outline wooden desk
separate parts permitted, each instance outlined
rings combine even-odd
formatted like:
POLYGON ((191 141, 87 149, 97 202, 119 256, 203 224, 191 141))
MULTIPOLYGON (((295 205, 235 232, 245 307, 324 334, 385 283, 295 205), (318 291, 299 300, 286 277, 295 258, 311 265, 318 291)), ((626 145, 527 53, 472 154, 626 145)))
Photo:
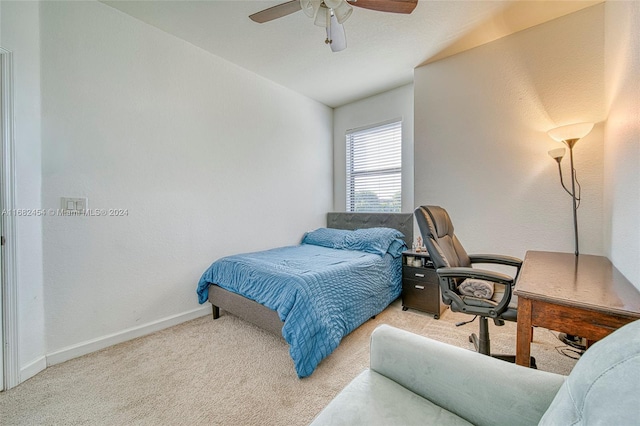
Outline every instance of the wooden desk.
POLYGON ((533 325, 585 338, 590 342, 601 339, 623 325, 640 318, 640 293, 611 263, 607 258, 601 256, 585 255, 576 256, 570 253, 527 251, 514 293, 518 299, 516 364, 529 366, 530 346, 533 325))

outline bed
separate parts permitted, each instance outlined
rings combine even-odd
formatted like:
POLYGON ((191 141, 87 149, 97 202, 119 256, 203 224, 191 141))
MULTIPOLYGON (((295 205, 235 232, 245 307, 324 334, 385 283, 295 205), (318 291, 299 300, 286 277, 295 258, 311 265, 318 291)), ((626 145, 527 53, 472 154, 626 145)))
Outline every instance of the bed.
POLYGON ((413 241, 413 215, 396 213, 327 213, 327 226, 305 234, 300 245, 230 256, 217 260, 203 274, 198 286, 199 303, 208 301, 213 305, 213 319, 219 318, 221 310, 239 317, 284 338, 289 345, 290 353, 299 378, 309 376, 320 362, 336 348, 342 338, 370 318, 378 314, 401 294, 401 252, 413 241))

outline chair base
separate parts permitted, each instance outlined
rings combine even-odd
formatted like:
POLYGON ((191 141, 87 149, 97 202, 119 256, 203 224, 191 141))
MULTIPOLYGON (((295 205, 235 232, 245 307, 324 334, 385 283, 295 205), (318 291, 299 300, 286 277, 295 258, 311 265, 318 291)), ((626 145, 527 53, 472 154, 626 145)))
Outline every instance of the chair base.
MULTIPOLYGON (((481 344, 480 340, 477 335, 474 333, 469 336, 469 341, 474 344, 476 351, 485 355, 508 362, 512 363, 516 363, 516 355, 491 354, 480 350, 481 346, 482 347, 488 348, 489 344, 488 336, 485 343, 481 344)), ((536 361, 534 357, 530 357, 529 368, 537 369, 536 361)))
POLYGON ((558 333, 558 339, 565 344, 583 352, 586 351, 586 346, 583 342, 583 340, 581 337, 564 333, 558 333))

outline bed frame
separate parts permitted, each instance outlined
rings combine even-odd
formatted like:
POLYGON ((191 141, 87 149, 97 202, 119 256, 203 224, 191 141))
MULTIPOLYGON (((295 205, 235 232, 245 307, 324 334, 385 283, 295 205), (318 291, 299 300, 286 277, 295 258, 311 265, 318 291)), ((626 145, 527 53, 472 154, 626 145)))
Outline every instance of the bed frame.
MULTIPOLYGON (((209 288, 209 295, 208 300, 212 304, 214 320, 220 317, 220 309, 281 337, 283 324, 276 311, 270 309, 256 302, 212 284, 209 288)), ((405 241, 408 247, 411 247, 413 240, 413 213, 342 213, 332 212, 327 214, 327 227, 331 228, 351 230, 376 227, 387 227, 397 229, 405 235, 405 241)))

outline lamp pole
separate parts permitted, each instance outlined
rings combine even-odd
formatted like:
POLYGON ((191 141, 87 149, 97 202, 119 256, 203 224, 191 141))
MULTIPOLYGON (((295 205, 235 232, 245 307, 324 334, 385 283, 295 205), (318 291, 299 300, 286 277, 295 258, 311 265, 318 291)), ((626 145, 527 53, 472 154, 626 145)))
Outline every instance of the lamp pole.
POLYGON ((569 148, 570 159, 571 175, 571 182, 572 188, 571 193, 573 205, 574 237, 575 235, 575 255, 578 256, 579 254, 578 230, 577 215, 577 200, 575 187, 576 179, 574 164, 573 159, 573 147, 578 140, 579 139, 570 139, 565 141, 565 142, 569 148))

